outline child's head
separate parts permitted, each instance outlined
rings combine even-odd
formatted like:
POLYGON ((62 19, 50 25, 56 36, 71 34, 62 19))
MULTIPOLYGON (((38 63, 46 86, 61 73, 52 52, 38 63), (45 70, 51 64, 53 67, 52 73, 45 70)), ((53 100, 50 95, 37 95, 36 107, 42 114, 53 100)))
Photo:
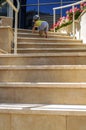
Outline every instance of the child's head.
POLYGON ((33 15, 33 20, 34 22, 40 19, 39 15, 35 15, 34 17, 33 15))

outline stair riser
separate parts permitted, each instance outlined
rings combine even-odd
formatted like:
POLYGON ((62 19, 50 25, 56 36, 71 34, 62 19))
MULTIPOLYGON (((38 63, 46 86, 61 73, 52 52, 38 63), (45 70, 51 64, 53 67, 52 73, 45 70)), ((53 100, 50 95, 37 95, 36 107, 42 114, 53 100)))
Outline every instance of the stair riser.
POLYGON ((22 29, 24 30, 20 29, 20 31, 18 28, 18 32, 23 33, 32 33, 32 30, 28 30, 22 29))
MULTIPOLYGON (((61 49, 57 49, 49 50, 50 49, 46 50, 47 49, 43 50, 45 49, 42 50, 41 48, 39 49, 31 49, 33 50, 29 49, 25 49, 27 50, 21 49, 22 50, 17 50, 17 53, 63 53, 61 52, 67 53, 72 52, 70 53, 79 52, 86 52, 86 48, 85 50, 77 49, 79 50, 74 50, 70 49, 72 50, 68 49, 70 50, 64 49, 66 50, 61 49)), ((12 52, 13 54, 13 49, 12 52)))
POLYGON ((54 40, 45 38, 41 39, 37 38, 39 39, 32 39, 34 38, 28 39, 30 38, 26 39, 28 38, 18 38, 18 42, 27 42, 40 43, 77 43, 78 44, 82 42, 77 40, 76 41, 74 40, 68 40, 64 39, 64 40, 61 39, 59 40, 60 39, 56 40, 57 39, 54 40))
MULTIPOLYGON (((30 37, 37 38, 44 38, 44 36, 34 35, 35 34, 30 34, 26 33, 28 34, 18 34, 18 37, 25 37, 32 38, 30 37)), ((69 36, 65 36, 55 35, 51 35, 49 34, 48 38, 58 38, 65 39, 63 38, 67 39, 71 39, 73 38, 69 36)))
POLYGON ((13 69, 9 67, 8 69, 0 69, 0 82, 86 82, 86 69, 70 69, 72 68, 66 69, 65 67, 62 69, 58 69, 60 68, 56 69, 55 68, 53 69, 39 69, 33 68, 35 69, 31 68, 27 69, 28 68, 24 69, 13 69))
POLYGON ((81 45, 83 46, 76 44, 78 45, 72 45, 74 44, 69 45, 71 44, 68 45, 64 44, 65 45, 57 44, 52 44, 54 43, 50 44, 35 44, 37 43, 31 44, 27 43, 27 44, 24 43, 20 44, 22 43, 18 44, 18 48, 86 48, 86 45, 81 45))
POLYGON ((81 65, 85 65, 86 63, 86 56, 27 56, 25 57, 0 57, 0 65, 76 65, 80 64, 81 65))
POLYGON ((4 113, 6 112, 2 113, 0 111, 0 119, 1 121, 0 130, 6 130, 4 129, 9 130, 29 130, 27 129, 32 130, 56 130, 60 129, 61 130, 65 130, 66 126, 66 117, 57 115, 56 116, 54 115, 47 115, 33 114, 29 113, 31 114, 23 114, 20 112, 19 114, 8 112, 4 113))
POLYGON ((53 86, 50 88, 46 86, 44 87, 16 87, 16 84, 15 87, 0 87, 0 103, 22 103, 29 104, 27 103, 32 104, 76 104, 74 105, 79 104, 81 104, 86 105, 86 88, 70 88, 70 85, 68 88, 62 87, 64 88, 53 88, 53 86))
MULTIPOLYGON (((86 130, 86 116, 82 115, 84 116, 75 116, 77 115, 73 116, 71 114, 71 116, 55 114, 36 114, 37 113, 32 111, 30 112, 26 111, 26 112, 24 115, 23 112, 16 112, 16 110, 11 110, 4 112, 2 110, 2 114, 0 111, 0 119, 1 121, 0 130, 28 130, 29 127, 29 130, 67 130, 65 129, 70 130, 76 130, 76 127, 79 130, 86 130), (34 112, 35 114, 33 114, 34 112), (29 114, 26 114, 27 113, 29 114)), ((25 110, 20 110, 23 111, 25 110)))
MULTIPOLYGON (((38 34, 38 31, 34 31, 36 32, 32 33, 32 30, 28 30, 22 29, 24 30, 18 30, 19 33, 26 33, 34 34, 38 34)), ((64 33, 62 34, 63 33, 58 33, 54 32, 56 33, 48 31, 48 34, 51 35, 64 36, 70 36, 64 33)))

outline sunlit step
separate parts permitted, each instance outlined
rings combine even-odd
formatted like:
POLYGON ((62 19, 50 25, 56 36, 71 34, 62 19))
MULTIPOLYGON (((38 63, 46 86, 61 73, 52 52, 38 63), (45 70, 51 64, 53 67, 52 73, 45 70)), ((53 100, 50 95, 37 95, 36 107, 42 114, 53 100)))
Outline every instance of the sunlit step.
POLYGON ((86 44, 78 43, 80 44, 74 43, 37 43, 29 42, 31 43, 25 42, 18 42, 18 43, 17 47, 20 48, 53 48, 51 49, 56 48, 86 48, 86 44))
POLYGON ((79 130, 85 130, 86 128, 86 106, 76 105, 63 105, 42 104, 0 104, 0 116, 1 124, 2 124, 0 129, 2 130, 2 129, 4 130, 8 128, 8 129, 21 130, 28 130, 29 127, 29 130, 60 130, 66 130, 67 127, 67 130, 76 130, 76 127, 79 130), (33 124, 34 121, 34 126, 33 124))
MULTIPOLYGON (((68 52, 73 52, 71 53, 76 52, 86 52, 86 48, 18 48, 17 51, 19 53, 57 53, 55 52, 59 53, 57 52, 63 53, 63 52, 67 53, 68 52)), ((12 48, 12 52, 13 54, 13 50, 12 48)))
POLYGON ((47 43, 81 43, 83 41, 81 40, 72 39, 68 39, 54 38, 30 38, 22 37, 18 37, 18 42, 31 42, 35 43, 33 42, 38 43, 44 43, 42 42, 47 43))
POLYGON ((37 53, 21 54, 4 54, 0 55, 0 65, 79 65, 77 64, 82 65, 86 65, 86 52, 78 53, 80 52, 70 52, 68 53, 37 53))
POLYGON ((44 104, 79 104, 86 105, 86 82, 62 82, 64 83, 58 82, 35 82, 37 83, 33 82, 0 82, 0 103, 21 103, 44 104))
POLYGON ((0 82, 86 82, 86 65, 39 65, 35 66, 29 65, 21 66, 23 65, 18 66, 14 65, 6 65, 8 66, 4 65, 6 66, 0 66, 0 82))
MULTIPOLYGON (((45 36, 40 36, 38 32, 37 33, 25 32, 18 32, 18 37, 28 37, 39 38, 43 38, 45 36)), ((72 39, 74 38, 66 35, 63 35, 59 34, 59 35, 52 33, 48 33, 48 38, 60 38, 65 39, 63 38, 68 39, 72 39)))

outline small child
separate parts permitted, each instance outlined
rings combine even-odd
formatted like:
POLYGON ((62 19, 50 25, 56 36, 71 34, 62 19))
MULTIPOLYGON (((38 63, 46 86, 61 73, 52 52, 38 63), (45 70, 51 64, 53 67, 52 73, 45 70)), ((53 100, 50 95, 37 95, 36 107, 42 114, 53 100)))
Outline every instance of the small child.
POLYGON ((35 32, 35 28, 38 28, 39 32, 39 35, 42 36, 44 35, 42 34, 44 34, 46 38, 47 38, 49 26, 49 24, 45 21, 40 20, 40 19, 39 15, 35 15, 33 18, 34 25, 32 29, 32 32, 35 32))

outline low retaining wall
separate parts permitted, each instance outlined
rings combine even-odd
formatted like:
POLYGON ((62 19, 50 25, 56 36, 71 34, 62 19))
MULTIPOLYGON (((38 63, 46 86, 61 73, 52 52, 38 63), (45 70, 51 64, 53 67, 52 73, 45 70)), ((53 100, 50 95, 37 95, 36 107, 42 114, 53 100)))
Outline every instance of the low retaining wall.
POLYGON ((11 52, 11 46, 13 42, 13 31, 11 27, 6 27, 8 26, 4 27, 6 26, 1 26, 0 29, 0 49, 1 49, 9 53, 11 52))
POLYGON ((0 26, 8 26, 13 27, 13 19, 10 17, 0 16, 0 26))
POLYGON ((78 19, 78 20, 75 32, 76 34, 75 35, 76 39, 78 39, 82 40, 85 45, 86 43, 86 30, 85 32, 86 26, 86 10, 84 10, 81 14, 79 18, 78 19))

